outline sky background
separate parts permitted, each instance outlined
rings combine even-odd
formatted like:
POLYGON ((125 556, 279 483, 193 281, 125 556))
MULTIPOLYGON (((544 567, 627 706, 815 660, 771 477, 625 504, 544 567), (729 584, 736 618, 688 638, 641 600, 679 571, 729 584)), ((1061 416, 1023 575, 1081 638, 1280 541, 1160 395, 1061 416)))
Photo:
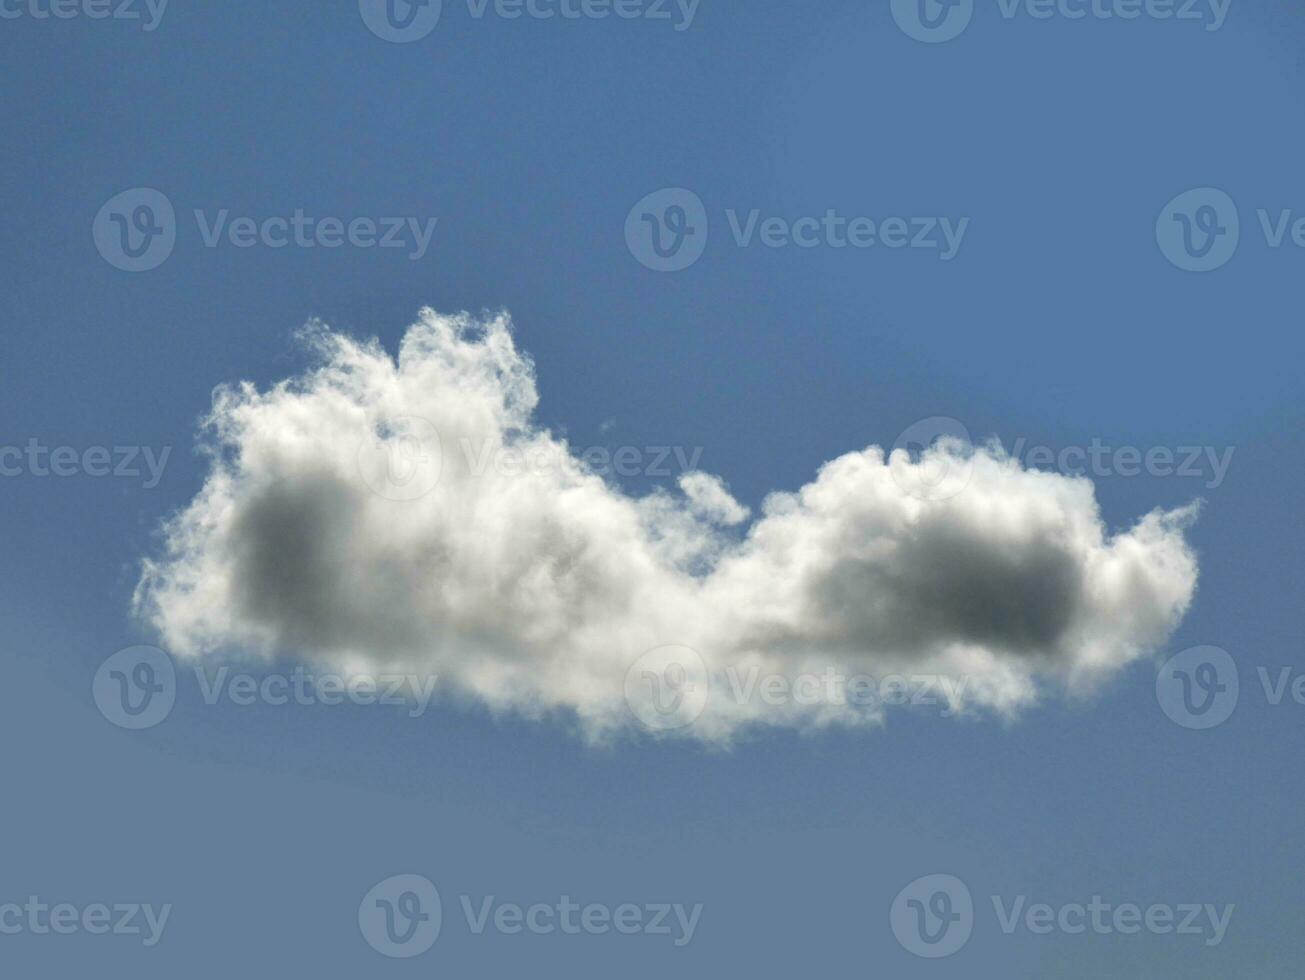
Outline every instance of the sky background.
POLYGON ((156 949, 125 936, 0 936, 0 963, 15 973, 173 975, 420 976, 536 970, 635 977, 792 976, 818 967, 857 977, 1296 977, 1305 891, 1299 875, 1303 705, 1266 703, 1255 668, 1305 670, 1301 633, 1303 451, 1300 307, 1305 248, 1266 245, 1255 209, 1304 215, 1305 14, 1294 1, 1234 0, 1221 30, 1183 21, 1007 18, 982 0, 961 37, 933 45, 906 36, 883 1, 704 0, 686 31, 664 21, 476 18, 452 0, 428 38, 396 45, 370 33, 355 2, 172 2, 155 31, 127 20, 42 19, 6 0, 0 147, 0 445, 173 447, 163 479, 0 477, 4 838, 0 848, 0 900, 174 904, 156 949), (311 316, 391 347, 426 304, 440 311, 508 309, 539 373, 540 420, 580 446, 703 446, 702 463, 754 509, 769 490, 801 487, 821 463, 939 415, 962 420, 974 436, 1030 445, 1236 448, 1227 478, 1099 475, 1096 490, 1109 527, 1126 527, 1154 507, 1206 502, 1190 538, 1202 561, 1198 597, 1168 647, 1082 703, 1051 699, 1012 724, 899 710, 881 730, 757 734, 726 750, 636 738, 595 749, 572 730, 445 704, 414 721, 396 708, 207 705, 187 675, 169 719, 141 733, 114 728, 95 708, 90 680, 110 653, 154 638, 131 615, 130 598, 159 521, 192 499, 206 474, 193 437, 216 384, 243 379, 265 386, 304 367, 292 335, 311 316), (457 905, 461 894, 514 901, 703 902, 702 923, 686 948, 660 936, 471 936, 457 905), (1196 937, 1002 934, 988 895, 1033 901, 1236 904, 1227 938, 1211 949, 1196 937), (440 218, 429 253, 413 262, 405 250, 204 247, 192 210, 238 214, 440 218), (956 258, 918 250, 737 247, 724 214, 969 217, 956 258), (426 955, 384 960, 358 934, 357 903, 377 881, 402 872, 428 876, 444 895, 444 934, 426 955), (1207 643, 1227 649, 1239 666, 1242 699, 1229 721, 1206 732, 1175 725, 1156 704, 1155 677, 1164 654, 1207 643), (906 883, 931 872, 958 875, 976 896, 974 938, 946 960, 917 959, 894 940, 888 908, 906 883), (1230 263, 1209 274, 1178 270, 1156 246, 1156 217, 1178 193, 1219 187, 1238 203, 1242 241, 1230 263), (669 186, 696 192, 712 224, 705 255, 682 273, 651 272, 625 247, 625 217, 643 196, 669 186), (179 215, 176 249, 159 268, 133 275, 97 252, 91 225, 105 201, 136 186, 162 190, 179 215))

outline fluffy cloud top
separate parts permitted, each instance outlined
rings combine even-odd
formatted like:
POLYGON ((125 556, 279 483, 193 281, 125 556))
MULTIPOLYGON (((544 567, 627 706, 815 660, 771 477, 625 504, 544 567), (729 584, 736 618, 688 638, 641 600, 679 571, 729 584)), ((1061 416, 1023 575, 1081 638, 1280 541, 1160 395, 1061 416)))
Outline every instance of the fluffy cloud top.
POLYGON ((861 677, 939 678, 951 710, 1015 712, 1047 688, 1083 691, 1164 642, 1191 601, 1198 570, 1182 534, 1192 510, 1150 514, 1122 534, 1106 533, 1088 480, 1023 469, 994 446, 973 448, 945 439, 914 456, 873 447, 832 460, 800 492, 771 494, 754 520, 717 477, 695 472, 681 478, 678 490, 633 498, 588 468, 561 439, 531 421, 537 400, 532 363, 514 347, 506 316, 483 322, 425 311, 407 333, 396 361, 380 348, 313 325, 305 332, 316 358, 311 371, 262 393, 248 383, 218 389, 204 432, 212 467, 198 497, 164 526, 164 553, 146 563, 135 602, 173 653, 184 657, 291 656, 335 671, 437 673, 449 692, 529 715, 572 710, 592 736, 612 732, 640 718, 656 727, 721 741, 748 724, 807 726, 878 721, 885 702, 826 685, 816 697, 762 696, 756 678, 861 677))

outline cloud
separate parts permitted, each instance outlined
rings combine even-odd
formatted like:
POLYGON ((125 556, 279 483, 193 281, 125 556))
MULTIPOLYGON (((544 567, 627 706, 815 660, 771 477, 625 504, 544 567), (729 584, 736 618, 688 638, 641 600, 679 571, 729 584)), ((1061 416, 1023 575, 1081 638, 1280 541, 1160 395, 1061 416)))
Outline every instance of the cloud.
POLYGON ((398 357, 314 323, 303 332, 315 361, 303 375, 261 392, 248 383, 219 388, 201 436, 211 467, 197 498, 164 525, 162 553, 145 562, 135 604, 173 653, 183 657, 291 657, 335 671, 436 673, 448 693, 533 717, 571 712, 595 738, 652 718, 652 726, 719 742, 752 725, 814 726, 879 722, 889 701, 877 685, 900 674, 908 688, 941 690, 948 711, 1015 713, 1047 691, 1086 692, 1165 641, 1191 601, 1198 569, 1182 533, 1195 509, 1152 513, 1118 534, 1104 528, 1090 480, 1024 469, 995 446, 970 447, 947 437, 916 453, 872 447, 831 460, 801 491, 769 495, 755 520, 715 476, 692 471, 672 490, 634 498, 584 465, 563 439, 535 424, 534 366, 514 345, 506 316, 479 320, 424 311, 405 336, 398 357), (839 680, 810 697, 796 693, 813 676, 839 680))

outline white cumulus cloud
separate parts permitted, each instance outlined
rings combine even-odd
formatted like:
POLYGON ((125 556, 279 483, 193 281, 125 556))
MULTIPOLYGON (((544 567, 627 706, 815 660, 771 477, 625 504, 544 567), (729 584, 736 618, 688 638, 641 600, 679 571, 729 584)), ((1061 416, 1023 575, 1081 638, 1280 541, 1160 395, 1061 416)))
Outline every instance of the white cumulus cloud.
POLYGON ((247 383, 219 388, 202 434, 211 469, 197 498, 165 524, 162 552, 146 562, 135 603, 172 653, 186 658, 291 657, 335 671, 436 673, 448 694, 535 716, 570 711, 595 738, 651 718, 653 727, 721 742, 750 725, 812 726, 879 722, 887 699, 856 693, 896 675, 917 690, 927 678, 952 711, 1015 713, 1047 691, 1085 692, 1165 641, 1192 599, 1198 568, 1183 531, 1195 511, 1155 512, 1113 535, 1103 524, 1089 480, 1024 469, 995 446, 971 447, 946 438, 915 455, 872 447, 830 461, 799 492, 770 494, 755 519, 715 475, 687 472, 675 492, 661 490, 637 499, 586 466, 562 438, 536 425, 534 367, 515 347, 506 315, 483 320, 425 311, 405 335, 398 357, 315 323, 304 332, 316 358, 311 370, 262 392, 247 383), (860 689, 828 682, 859 677, 860 689))

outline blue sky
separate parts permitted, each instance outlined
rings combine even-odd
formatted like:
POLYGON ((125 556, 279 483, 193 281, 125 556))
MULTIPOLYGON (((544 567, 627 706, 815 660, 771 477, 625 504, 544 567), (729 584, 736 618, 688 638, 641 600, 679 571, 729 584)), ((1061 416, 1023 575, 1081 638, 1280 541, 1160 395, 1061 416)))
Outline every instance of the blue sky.
MULTIPOLYGON (((1305 670, 1300 634, 1302 423, 1295 220, 1305 215, 1300 118, 1305 19, 1291 2, 1232 0, 1217 28, 1210 3, 1190 6, 1202 19, 1118 16, 1131 4, 977 4, 960 35, 936 44, 909 36, 910 4, 701 0, 692 17, 512 18, 445 0, 437 26, 409 44, 378 38, 355 3, 169 3, 158 19, 92 18, 93 2, 45 18, 46 0, 2 0, 3 90, 0 382, 3 457, 5 682, 0 697, 9 805, 0 902, 171 904, 163 936, 0 934, 0 964, 53 974, 105 966, 140 977, 292 971, 318 976, 539 968, 643 976, 794 975, 812 964, 900 977, 1295 976, 1300 905, 1300 703, 1267 696, 1261 678, 1305 670), (1173 634, 1080 696, 1054 692, 1012 717, 941 718, 936 707, 890 711, 883 726, 747 730, 729 746, 631 733, 597 746, 564 719, 492 713, 473 699, 438 700, 419 719, 388 706, 207 703, 190 667, 179 660, 175 707, 158 726, 125 731, 98 712, 91 681, 112 653, 161 639, 131 608, 143 558, 160 554, 159 522, 193 503, 210 472, 194 438, 217 385, 247 380, 262 388, 307 370, 296 332, 311 317, 395 351, 420 309, 508 312, 539 379, 536 421, 579 447, 683 447, 754 513, 770 491, 797 491, 830 459, 895 440, 917 422, 944 416, 1045 470, 1102 445, 1093 478, 1105 528, 1124 533, 1146 512, 1204 501, 1186 539, 1199 560, 1199 586, 1173 634), (702 904, 691 942, 660 935, 475 934, 462 911, 489 896, 506 903, 702 904), (1235 906, 1223 936, 1003 931, 992 896, 1005 903, 1235 906), (443 897, 443 931, 427 953, 388 960, 363 935, 357 909, 372 887, 394 875, 423 875, 443 897), (949 958, 920 958, 895 936, 889 911, 909 883, 933 873, 959 878, 974 898, 972 937, 949 958), (1156 697, 1167 657, 1207 644, 1229 652, 1241 687, 1230 718, 1204 731, 1174 723, 1156 697), (175 245, 155 269, 124 272, 95 226, 105 204, 134 188, 156 189, 175 210, 175 245), (237 245, 236 218, 292 220, 297 211, 318 220, 402 219, 402 247, 237 245), (670 187, 706 246, 682 271, 655 272, 625 234, 637 203, 670 187), (966 229, 951 259, 940 248, 833 247, 820 219, 844 218, 966 229), (1177 267, 1170 201, 1207 187, 1177 206, 1228 260, 1207 272, 1177 267), (41 475, 25 447, 73 448, 72 476, 41 475), (1122 449, 1173 451, 1175 464, 1131 469, 1122 449), (132 473, 95 477, 94 446, 132 473)), ((673 479, 642 465, 613 481, 628 495, 675 487, 673 479)))

